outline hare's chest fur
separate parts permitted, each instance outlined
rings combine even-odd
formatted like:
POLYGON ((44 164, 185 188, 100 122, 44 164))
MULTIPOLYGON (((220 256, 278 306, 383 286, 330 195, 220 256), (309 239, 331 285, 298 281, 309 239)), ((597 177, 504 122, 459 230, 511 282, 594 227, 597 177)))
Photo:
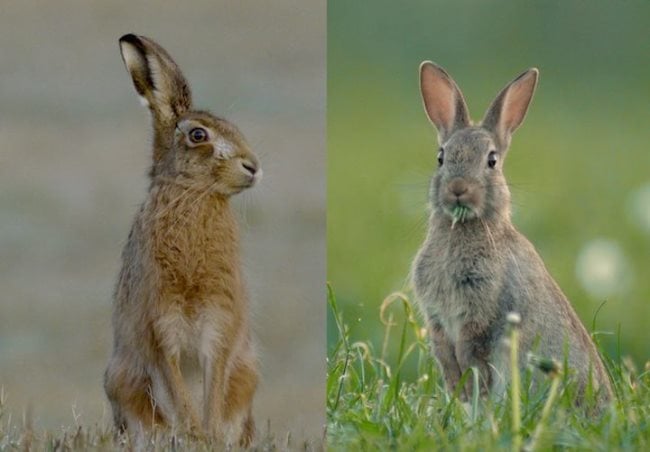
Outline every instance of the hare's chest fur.
POLYGON ((245 314, 246 305, 242 280, 240 276, 236 223, 226 208, 217 212, 208 200, 188 211, 184 206, 167 207, 166 215, 157 214, 156 202, 160 197, 152 196, 150 200, 146 203, 135 231, 137 238, 135 245, 149 271, 137 282, 155 307, 150 314, 158 339, 171 356, 178 356, 196 363, 210 359, 215 351, 233 342, 234 332, 245 314), (145 230, 143 224, 150 225, 145 230))
POLYGON ((428 321, 441 325, 452 338, 457 338, 461 327, 470 322, 484 323, 495 317, 498 306, 498 296, 502 281, 502 262, 497 252, 485 238, 474 231, 459 229, 434 233, 430 233, 414 261, 413 276, 414 287, 428 321))
POLYGON ((150 262, 158 292, 171 299, 177 304, 181 304, 188 317, 195 317, 201 310, 201 304, 209 299, 233 300, 240 297, 242 284, 239 265, 239 242, 236 222, 229 208, 207 197, 186 200, 189 206, 172 204, 167 198, 174 199, 172 194, 154 191, 144 206, 140 219, 140 248, 145 257, 144 260, 150 262), (161 216, 160 209, 166 214, 161 216))
POLYGON ((191 361, 196 359, 201 360, 211 357, 215 348, 225 340, 224 335, 232 316, 226 311, 216 306, 205 306, 199 314, 190 317, 183 311, 181 302, 177 304, 171 304, 161 313, 156 321, 156 326, 165 348, 174 356, 186 357, 191 361))
POLYGON ((166 267, 164 259, 160 267, 161 277, 161 302, 159 306, 158 330, 168 343, 168 348, 172 353, 201 361, 211 358, 215 350, 230 342, 231 331, 241 318, 243 291, 237 268, 228 265, 219 258, 218 250, 213 249, 216 255, 209 256, 206 251, 190 253, 198 262, 191 263, 189 257, 175 256, 178 264, 166 267), (186 265, 179 265, 178 261, 188 260, 186 265))

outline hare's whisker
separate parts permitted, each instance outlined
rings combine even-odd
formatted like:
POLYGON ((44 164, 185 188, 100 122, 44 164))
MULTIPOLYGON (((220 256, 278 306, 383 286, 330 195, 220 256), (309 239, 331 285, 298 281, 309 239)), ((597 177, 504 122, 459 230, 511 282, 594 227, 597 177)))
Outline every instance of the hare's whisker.
MULTIPOLYGON (((194 215, 194 210, 200 208, 200 202, 220 181, 215 181, 217 182, 212 183, 195 198, 191 201, 184 215, 181 215, 180 212, 177 213, 179 217, 170 227, 171 230, 176 227, 182 219, 186 222, 190 221, 194 215)), ((181 231, 184 229, 178 228, 179 229, 174 239, 175 242, 180 236, 181 231)))

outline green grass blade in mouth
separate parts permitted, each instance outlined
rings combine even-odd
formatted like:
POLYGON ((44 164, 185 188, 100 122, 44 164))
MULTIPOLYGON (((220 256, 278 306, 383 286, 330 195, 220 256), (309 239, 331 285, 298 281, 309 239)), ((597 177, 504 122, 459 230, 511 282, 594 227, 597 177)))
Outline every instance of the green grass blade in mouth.
POLYGON ((457 205, 453 207, 452 214, 452 222, 451 229, 455 229, 454 228, 460 217, 461 206, 457 205))
POLYGON ((452 230, 458 222, 464 223, 469 213, 469 208, 463 205, 455 205, 452 211, 452 230))

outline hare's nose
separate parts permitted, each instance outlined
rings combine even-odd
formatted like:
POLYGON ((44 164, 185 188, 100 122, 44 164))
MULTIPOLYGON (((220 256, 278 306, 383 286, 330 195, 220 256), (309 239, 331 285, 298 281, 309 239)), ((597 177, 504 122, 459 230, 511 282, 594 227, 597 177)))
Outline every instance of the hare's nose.
POLYGON ((251 176, 253 176, 257 173, 258 169, 259 169, 257 164, 249 160, 245 160, 241 162, 241 164, 243 168, 246 172, 250 173, 251 176))
POLYGON ((450 192, 456 197, 460 197, 468 191, 468 185, 463 179, 459 178, 455 178, 450 182, 448 187, 450 192))

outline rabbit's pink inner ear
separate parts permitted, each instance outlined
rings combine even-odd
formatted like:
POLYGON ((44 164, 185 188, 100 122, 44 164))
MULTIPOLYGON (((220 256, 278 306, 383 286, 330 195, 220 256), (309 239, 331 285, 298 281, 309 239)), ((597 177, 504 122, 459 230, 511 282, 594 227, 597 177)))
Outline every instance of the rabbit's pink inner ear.
POLYGON ((430 120, 436 127, 440 133, 443 140, 447 138, 456 129, 469 125, 469 119, 465 102, 462 94, 455 83, 443 69, 436 65, 430 62, 423 62, 420 68, 420 82, 421 90, 425 111, 430 120))
POLYGON ((538 78, 539 71, 534 68, 526 71, 505 87, 493 102, 487 112, 483 122, 483 126, 495 132, 500 140, 507 144, 512 133, 520 126, 524 119, 534 93, 538 78))
POLYGON ((513 83, 507 92, 503 102, 502 112, 502 116, 499 122, 504 131, 508 133, 512 133, 520 126, 524 119, 533 95, 538 77, 538 69, 531 69, 513 83))

